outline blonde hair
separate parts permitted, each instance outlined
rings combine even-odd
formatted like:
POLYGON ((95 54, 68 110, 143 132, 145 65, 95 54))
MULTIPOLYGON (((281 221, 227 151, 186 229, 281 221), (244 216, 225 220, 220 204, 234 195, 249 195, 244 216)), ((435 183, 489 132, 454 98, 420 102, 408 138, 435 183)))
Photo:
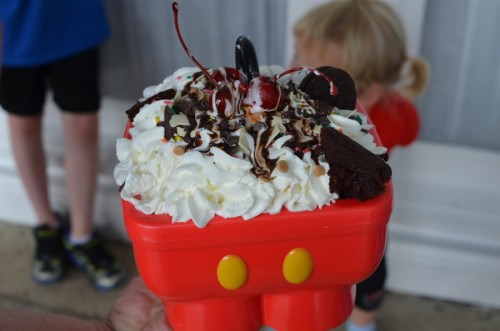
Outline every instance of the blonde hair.
POLYGON ((338 46, 340 54, 341 68, 349 72, 355 81, 359 93, 372 83, 378 83, 387 88, 395 87, 399 89, 403 95, 412 98, 421 94, 427 85, 429 74, 429 69, 426 61, 420 58, 408 56, 404 27, 397 13, 387 4, 378 0, 337 0, 326 3, 315 8, 300 19, 294 26, 294 34, 307 42, 332 43, 338 46))

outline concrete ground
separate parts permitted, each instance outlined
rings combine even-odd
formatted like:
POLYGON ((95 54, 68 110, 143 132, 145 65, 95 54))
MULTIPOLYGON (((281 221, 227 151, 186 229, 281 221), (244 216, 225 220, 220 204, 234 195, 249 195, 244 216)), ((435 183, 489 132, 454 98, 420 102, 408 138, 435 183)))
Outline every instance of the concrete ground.
MULTIPOLYGON (((85 276, 77 270, 72 269, 61 283, 48 286, 40 286, 33 282, 30 276, 30 262, 33 246, 31 229, 25 226, 15 225, 0 221, 0 305, 21 309, 44 311, 84 318, 105 318, 113 302, 120 295, 120 290, 103 293, 95 291, 89 284, 85 276)), ((491 309, 406 295, 398 293, 388 293, 379 315, 379 331, 500 331, 500 310, 491 309)), ((109 248, 124 266, 131 277, 137 274, 130 245, 121 243, 110 243, 109 248)), ((336 330, 343 330, 342 326, 336 330)))

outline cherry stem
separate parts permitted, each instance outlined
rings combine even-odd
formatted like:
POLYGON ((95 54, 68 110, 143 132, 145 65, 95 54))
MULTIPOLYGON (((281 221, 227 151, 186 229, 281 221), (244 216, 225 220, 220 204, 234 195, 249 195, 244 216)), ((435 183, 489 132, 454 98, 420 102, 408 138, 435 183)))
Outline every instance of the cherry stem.
POLYGON ((219 85, 218 84, 215 80, 210 74, 196 59, 190 51, 186 45, 184 41, 180 32, 178 21, 178 12, 179 10, 177 1, 172 3, 172 7, 174 14, 174 22, 177 35, 180 41, 183 48, 187 54, 196 65, 200 68, 207 78, 211 81, 215 88, 219 85))
POLYGON ((274 76, 272 80, 274 84, 279 78, 280 78, 288 74, 290 74, 299 71, 306 70, 311 72, 324 78, 330 85, 330 94, 334 96, 338 95, 338 89, 330 78, 318 70, 314 68, 308 67, 300 67, 296 68, 292 68, 274 76))

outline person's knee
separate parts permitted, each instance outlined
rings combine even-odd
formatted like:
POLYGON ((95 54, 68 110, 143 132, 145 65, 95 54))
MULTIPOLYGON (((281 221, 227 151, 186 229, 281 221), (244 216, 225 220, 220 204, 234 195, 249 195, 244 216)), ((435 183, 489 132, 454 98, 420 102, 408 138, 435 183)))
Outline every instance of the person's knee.
POLYGON ((65 132, 70 140, 72 136, 76 139, 84 139, 87 141, 91 141, 97 139, 98 131, 98 118, 97 113, 93 114, 87 114, 69 115, 67 114, 63 115, 63 120, 65 128, 65 132))

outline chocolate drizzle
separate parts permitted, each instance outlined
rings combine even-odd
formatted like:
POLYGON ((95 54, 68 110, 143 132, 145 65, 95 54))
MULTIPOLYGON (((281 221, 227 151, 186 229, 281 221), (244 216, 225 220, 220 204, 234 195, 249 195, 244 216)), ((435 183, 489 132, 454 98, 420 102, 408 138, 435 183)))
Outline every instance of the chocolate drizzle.
MULTIPOLYGON (((232 103, 227 106, 235 110, 231 113, 211 112, 209 104, 210 96, 193 87, 191 80, 184 87, 180 98, 176 98, 172 107, 165 106, 164 119, 156 124, 165 128, 165 139, 182 140, 188 144, 184 147, 186 151, 197 149, 205 143, 199 129, 205 129, 209 134, 210 140, 206 149, 200 152, 209 152, 211 146, 217 147, 232 155, 249 159, 254 166, 252 170, 255 175, 267 181, 276 165, 276 161, 269 158, 268 147, 285 134, 292 136, 284 145, 291 149, 301 159, 306 151, 311 151, 313 160, 317 161, 319 154, 317 147, 319 143, 319 135, 321 126, 330 124, 330 120, 326 117, 332 112, 332 107, 324 102, 311 100, 292 83, 280 88, 287 97, 287 102, 282 107, 253 114, 251 106, 242 104, 243 94, 233 94, 239 98, 226 99, 232 103), (245 130, 253 139, 254 145, 250 152, 241 154, 239 130, 245 130), (179 136, 178 127, 172 126, 172 119, 175 114, 185 114, 190 125, 182 128, 187 134, 179 136)), ((167 96, 172 97, 175 93, 169 92, 167 96)), ((143 104, 156 98, 152 98, 146 100, 143 104)))
POLYGON ((166 90, 158 93, 142 101, 137 101, 130 109, 126 111, 126 113, 130 122, 133 122, 133 120, 143 106, 150 104, 158 100, 174 99, 176 92, 174 89, 168 89, 166 90))
POLYGON ((164 120, 157 123, 157 127, 158 126, 164 127, 164 138, 168 140, 174 138, 175 133, 176 131, 170 124, 171 119, 174 112, 172 108, 165 106, 164 113, 164 120))

